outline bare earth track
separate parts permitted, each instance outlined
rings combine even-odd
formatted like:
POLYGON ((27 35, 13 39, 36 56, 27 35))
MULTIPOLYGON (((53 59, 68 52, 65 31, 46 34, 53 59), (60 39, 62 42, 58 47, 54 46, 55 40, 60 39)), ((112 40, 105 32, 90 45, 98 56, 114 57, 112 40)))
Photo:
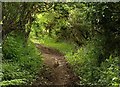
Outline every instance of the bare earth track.
POLYGON ((36 44, 36 46, 40 51, 42 54, 44 60, 43 60, 46 67, 46 70, 43 70, 43 74, 38 77, 34 83, 33 81, 33 86, 36 87, 42 87, 39 85, 61 85, 65 87, 68 87, 66 86, 70 87, 68 85, 75 85, 76 81, 77 81, 77 77, 75 76, 70 68, 68 63, 66 61, 63 54, 59 52, 59 51, 52 48, 49 48, 39 44, 36 44))

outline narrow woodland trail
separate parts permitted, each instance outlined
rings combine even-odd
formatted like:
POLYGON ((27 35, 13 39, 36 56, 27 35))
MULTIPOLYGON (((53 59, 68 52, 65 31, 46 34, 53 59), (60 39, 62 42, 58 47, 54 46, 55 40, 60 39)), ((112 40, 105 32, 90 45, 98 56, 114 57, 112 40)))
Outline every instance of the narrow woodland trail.
POLYGON ((64 87, 66 87, 68 85, 75 85, 75 83, 77 80, 77 78, 73 73, 65 59, 63 54, 59 52, 59 51, 52 48, 49 48, 39 44, 36 44, 36 47, 40 50, 42 54, 44 59, 44 63, 47 67, 45 68, 48 70, 44 70, 42 75, 41 75, 37 78, 35 82, 33 82, 33 85, 39 87, 41 86, 39 85, 64 85, 64 87))

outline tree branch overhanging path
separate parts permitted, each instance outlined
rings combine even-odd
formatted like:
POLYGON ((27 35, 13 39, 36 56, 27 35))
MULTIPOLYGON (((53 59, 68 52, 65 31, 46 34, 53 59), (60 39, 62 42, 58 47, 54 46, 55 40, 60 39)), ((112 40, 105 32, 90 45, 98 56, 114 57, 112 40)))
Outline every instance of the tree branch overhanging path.
POLYGON ((41 79, 42 81, 41 76, 39 77, 38 78, 34 83, 33 81, 33 87, 34 85, 37 86, 46 84, 49 85, 70 85, 77 84, 75 83, 79 80, 78 79, 74 74, 70 68, 69 64, 67 62, 64 57, 64 55, 57 50, 49 47, 46 47, 40 44, 36 44, 36 46, 40 51, 41 52, 42 52, 44 63, 47 67, 48 65, 48 67, 50 71, 42 72, 45 74, 44 79, 45 77, 48 81, 47 83, 43 83, 42 84, 41 79), (46 72, 50 72, 51 73, 46 73, 46 72))

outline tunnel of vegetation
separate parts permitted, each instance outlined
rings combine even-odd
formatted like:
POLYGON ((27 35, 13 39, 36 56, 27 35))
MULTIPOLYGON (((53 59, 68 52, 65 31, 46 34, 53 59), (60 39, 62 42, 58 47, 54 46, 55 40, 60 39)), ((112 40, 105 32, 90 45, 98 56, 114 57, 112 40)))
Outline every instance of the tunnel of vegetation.
POLYGON ((2 45, 3 49, 3 74, 2 79, 4 80, 0 83, 3 85, 13 85, 30 84, 35 78, 38 72, 38 71, 42 71, 43 64, 41 54, 37 50, 34 43, 38 42, 54 48, 59 50, 65 54, 66 59, 71 66, 73 70, 80 80, 78 85, 82 84, 84 85, 88 84, 89 85, 104 85, 110 87, 117 87, 120 82, 119 74, 120 74, 119 70, 120 62, 119 64, 120 54, 120 2, 112 3, 73 3, 48 3, 42 2, 40 3, 36 2, 32 3, 24 2, 18 2, 16 3, 2 3, 3 29, 2 31, 3 35, 3 41, 2 45), (61 43, 72 44, 67 48, 62 48, 64 44, 61 43), (61 45, 56 45, 56 43, 63 44, 61 45))

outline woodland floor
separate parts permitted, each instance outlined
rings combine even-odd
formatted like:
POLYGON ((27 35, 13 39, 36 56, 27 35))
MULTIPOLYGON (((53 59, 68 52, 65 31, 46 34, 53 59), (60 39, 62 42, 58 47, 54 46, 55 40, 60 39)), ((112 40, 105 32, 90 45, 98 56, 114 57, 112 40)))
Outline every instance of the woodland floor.
POLYGON ((36 44, 36 46, 40 51, 42 54, 45 67, 42 73, 43 74, 38 75, 40 76, 38 77, 37 78, 33 83, 33 87, 34 86, 40 87, 40 85, 64 85, 64 87, 68 86, 69 85, 75 85, 78 80, 77 78, 72 71, 69 65, 65 59, 64 55, 57 50, 52 48, 43 46, 44 45, 36 44))

